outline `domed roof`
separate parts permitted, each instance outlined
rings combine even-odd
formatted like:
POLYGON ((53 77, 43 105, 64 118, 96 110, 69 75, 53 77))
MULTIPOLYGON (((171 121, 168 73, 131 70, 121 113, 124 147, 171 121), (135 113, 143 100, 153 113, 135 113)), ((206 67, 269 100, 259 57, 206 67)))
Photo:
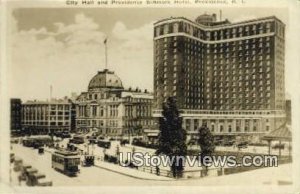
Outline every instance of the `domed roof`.
POLYGON ((114 72, 107 70, 109 69, 105 69, 102 71, 98 71, 98 72, 91 80, 88 87, 89 91, 90 89, 107 88, 123 89, 122 83, 120 79, 117 75, 114 74, 114 72))

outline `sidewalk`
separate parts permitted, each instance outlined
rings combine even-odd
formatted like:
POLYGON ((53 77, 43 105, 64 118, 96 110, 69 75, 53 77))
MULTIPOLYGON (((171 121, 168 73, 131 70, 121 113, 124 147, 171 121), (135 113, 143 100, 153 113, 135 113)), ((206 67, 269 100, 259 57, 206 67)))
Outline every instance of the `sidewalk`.
POLYGON ((154 174, 151 174, 146 172, 140 171, 136 169, 131 169, 127 167, 124 167, 114 164, 97 160, 95 160, 95 166, 103 169, 107 170, 124 175, 139 179, 147 180, 166 181, 174 181, 175 179, 170 178, 162 176, 158 176, 154 174))

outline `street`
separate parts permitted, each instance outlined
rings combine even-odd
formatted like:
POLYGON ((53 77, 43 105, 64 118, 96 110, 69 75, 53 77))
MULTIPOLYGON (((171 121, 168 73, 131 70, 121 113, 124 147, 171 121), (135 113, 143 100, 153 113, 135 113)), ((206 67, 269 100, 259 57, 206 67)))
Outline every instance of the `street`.
MULTIPOLYGON (((110 186, 113 185, 131 185, 133 182, 138 185, 145 185, 145 181, 137 179, 132 177, 126 176, 113 172, 108 171, 94 166, 90 167, 80 167, 80 172, 77 177, 69 177, 51 168, 51 153, 46 152, 40 156, 37 151, 31 148, 23 147, 22 145, 14 144, 13 147, 13 152, 17 156, 23 159, 23 163, 29 164, 33 167, 39 170, 39 172, 46 174, 47 178, 53 181, 53 186, 72 186, 102 185, 110 186)), ((153 185, 157 184, 154 180, 153 185)), ((147 186, 150 182, 146 182, 147 186)))

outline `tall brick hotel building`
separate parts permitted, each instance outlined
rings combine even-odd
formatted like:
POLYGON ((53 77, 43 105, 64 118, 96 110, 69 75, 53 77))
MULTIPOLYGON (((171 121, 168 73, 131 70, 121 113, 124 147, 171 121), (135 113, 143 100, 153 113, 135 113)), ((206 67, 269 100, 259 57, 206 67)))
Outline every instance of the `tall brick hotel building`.
POLYGON ((227 20, 218 21, 215 14, 210 15, 204 14, 192 21, 182 17, 170 18, 157 21, 154 25, 154 97, 155 109, 153 113, 154 117, 160 117, 162 103, 170 96, 175 96, 183 119, 183 126, 187 131, 190 138, 197 134, 197 130, 204 121, 216 136, 231 137, 242 136, 255 139, 280 126, 285 122, 285 85, 284 81, 285 29, 285 24, 274 16, 233 23, 227 20))

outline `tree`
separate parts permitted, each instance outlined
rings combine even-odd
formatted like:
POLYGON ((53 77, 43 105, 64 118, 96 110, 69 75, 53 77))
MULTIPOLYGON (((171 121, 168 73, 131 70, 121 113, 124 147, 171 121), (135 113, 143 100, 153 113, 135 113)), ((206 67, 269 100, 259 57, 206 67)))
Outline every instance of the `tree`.
POLYGON ((211 156, 213 153, 215 149, 214 140, 214 138, 212 134, 207 126, 206 122, 205 124, 202 125, 199 130, 199 136, 198 143, 200 146, 200 150, 201 162, 203 165, 203 158, 206 156, 211 156))
MULTIPOLYGON (((181 156, 185 157, 187 153, 186 138, 186 131, 182 127, 182 119, 180 115, 176 105, 176 101, 174 97, 169 97, 163 105, 162 117, 159 118, 159 129, 158 148, 156 152, 156 155, 163 154, 170 158, 171 162, 173 157, 177 157, 181 156)), ((173 163, 171 165, 171 170, 174 177, 181 177, 184 169, 182 160, 178 159, 179 162, 176 165, 176 160, 173 160, 173 163)))

